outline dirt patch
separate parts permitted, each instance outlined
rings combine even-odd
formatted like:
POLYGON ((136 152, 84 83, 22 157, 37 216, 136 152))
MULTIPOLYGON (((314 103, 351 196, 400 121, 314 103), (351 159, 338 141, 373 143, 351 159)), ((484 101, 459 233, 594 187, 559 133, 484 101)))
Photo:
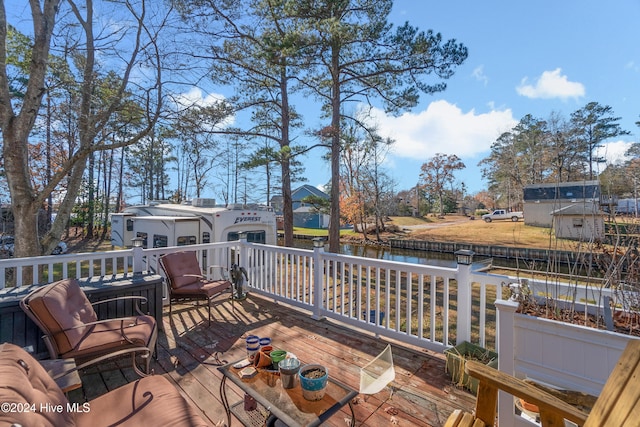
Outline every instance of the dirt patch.
POLYGON ((69 236, 62 239, 68 245, 68 253, 77 253, 96 252, 109 251, 113 249, 111 243, 109 234, 103 239, 100 232, 97 237, 91 238, 85 237, 83 229, 79 227, 74 227, 69 230, 69 236))

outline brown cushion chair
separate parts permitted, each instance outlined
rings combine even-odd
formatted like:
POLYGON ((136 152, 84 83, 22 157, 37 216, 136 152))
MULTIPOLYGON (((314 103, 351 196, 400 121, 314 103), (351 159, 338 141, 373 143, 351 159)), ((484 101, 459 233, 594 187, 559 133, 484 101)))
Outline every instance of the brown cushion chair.
POLYGON ((166 378, 159 376, 148 376, 111 391, 91 401, 74 405, 69 403, 64 394, 45 370, 34 358, 21 348, 11 343, 0 344, 0 400, 8 410, 0 410, 0 425, 39 426, 43 427, 74 426, 86 426, 90 427, 113 426, 209 426, 166 378))
POLYGON ((131 354, 134 368, 139 375, 143 376, 149 373, 150 356, 154 352, 157 335, 157 325, 154 317, 142 314, 136 304, 137 316, 99 320, 93 306, 117 300, 133 299, 147 301, 144 297, 130 296, 108 299, 91 304, 75 279, 65 279, 54 283, 37 288, 20 301, 20 305, 23 310, 45 334, 43 338, 52 359, 61 358, 74 358, 79 369, 113 357, 131 354), (137 367, 136 354, 140 354, 146 361, 144 373, 137 367))
MULTIPOLYGON (((204 278, 195 252, 191 251, 184 252, 176 252, 163 255, 159 259, 161 267, 164 271, 167 279, 170 297, 170 314, 172 311, 172 302, 180 300, 196 300, 203 299, 207 301, 208 305, 208 318, 209 326, 211 323, 211 302, 213 298, 220 295, 227 290, 232 291, 232 283, 228 280, 224 279, 218 280, 208 280, 204 278)), ((233 297, 232 300, 232 310, 233 308, 233 297)))

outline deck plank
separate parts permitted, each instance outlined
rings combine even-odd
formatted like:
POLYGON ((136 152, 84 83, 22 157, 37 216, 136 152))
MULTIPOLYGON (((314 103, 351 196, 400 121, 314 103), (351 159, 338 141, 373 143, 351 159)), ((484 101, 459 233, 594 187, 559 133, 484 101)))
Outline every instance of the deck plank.
MULTIPOLYGON (((218 364, 234 361, 245 356, 244 338, 251 334, 271 338, 275 346, 295 353, 303 362, 328 365, 331 375, 355 389, 359 388, 359 368, 375 357, 390 342, 393 350, 396 379, 382 391, 374 395, 360 395, 352 402, 358 426, 396 425, 401 426, 442 426, 451 412, 456 409, 472 410, 475 400, 471 394, 454 386, 444 372, 444 356, 422 348, 380 338, 368 332, 358 331, 332 321, 315 321, 309 314, 252 294, 246 301, 235 302, 233 310, 229 301, 217 301, 212 308, 213 323, 208 326, 206 305, 176 304, 171 317, 166 306, 163 319, 164 332, 160 332, 158 339, 158 360, 154 360, 151 365, 156 375, 163 375, 215 426, 223 426, 226 422, 219 391, 222 378, 217 369, 218 364)), ((85 370, 81 374, 83 389, 70 394, 70 400, 81 402, 85 395, 89 400, 137 378, 130 364, 130 358, 124 358, 115 363, 85 370)), ((330 426, 345 426, 350 418, 350 410, 346 407, 324 424, 330 426)), ((242 399, 243 393, 235 385, 227 383, 229 400, 232 404, 242 399)), ((232 417, 232 426, 239 426, 240 422, 232 417)))

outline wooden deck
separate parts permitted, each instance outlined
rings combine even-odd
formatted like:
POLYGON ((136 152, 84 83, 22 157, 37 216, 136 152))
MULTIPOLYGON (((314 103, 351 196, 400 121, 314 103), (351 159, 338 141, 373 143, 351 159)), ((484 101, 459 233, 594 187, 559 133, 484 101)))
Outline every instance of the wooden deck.
MULTIPOLYGON (((328 365, 331 375, 355 389, 359 388, 359 369, 384 349, 389 341, 378 338, 369 333, 356 331, 331 321, 315 321, 308 314, 251 294, 247 300, 235 303, 234 312, 229 301, 217 302, 212 310, 214 318, 211 327, 207 326, 206 306, 176 305, 170 318, 165 307, 164 328, 158 339, 158 360, 151 363, 156 375, 163 375, 172 381, 185 397, 215 426, 226 426, 226 417, 220 397, 221 374, 216 370, 219 364, 240 359, 246 355, 244 337, 253 334, 263 337, 271 337, 275 346, 292 352, 305 362, 315 362, 328 365)), ((397 378, 384 390, 374 395, 359 395, 353 402, 357 426, 441 426, 453 410, 459 408, 472 410, 475 399, 471 394, 454 386, 445 374, 444 355, 397 342, 391 341, 397 378)), ((70 400, 76 402, 92 399, 137 378, 128 358, 82 372, 83 388, 69 393, 70 400)), ((343 411, 333 416, 327 425, 346 426, 351 417, 347 406, 343 411)), ((227 381, 229 399, 232 404, 242 398, 239 390, 227 381)), ((236 418, 232 418, 232 426, 242 425, 236 418)))

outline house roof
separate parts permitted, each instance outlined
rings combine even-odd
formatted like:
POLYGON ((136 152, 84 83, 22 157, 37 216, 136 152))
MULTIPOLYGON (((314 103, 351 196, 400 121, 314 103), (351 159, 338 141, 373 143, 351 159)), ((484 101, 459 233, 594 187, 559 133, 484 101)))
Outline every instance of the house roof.
POLYGON ((605 213, 598 208, 595 204, 589 204, 577 203, 575 204, 568 205, 550 212, 551 215, 565 216, 574 215, 604 215, 605 213))
POLYGON ((292 197, 294 201, 299 201, 306 196, 306 194, 299 197, 297 196, 301 193, 308 193, 312 195, 326 199, 329 199, 329 195, 317 188, 307 184, 306 184, 293 190, 292 191, 292 197))

